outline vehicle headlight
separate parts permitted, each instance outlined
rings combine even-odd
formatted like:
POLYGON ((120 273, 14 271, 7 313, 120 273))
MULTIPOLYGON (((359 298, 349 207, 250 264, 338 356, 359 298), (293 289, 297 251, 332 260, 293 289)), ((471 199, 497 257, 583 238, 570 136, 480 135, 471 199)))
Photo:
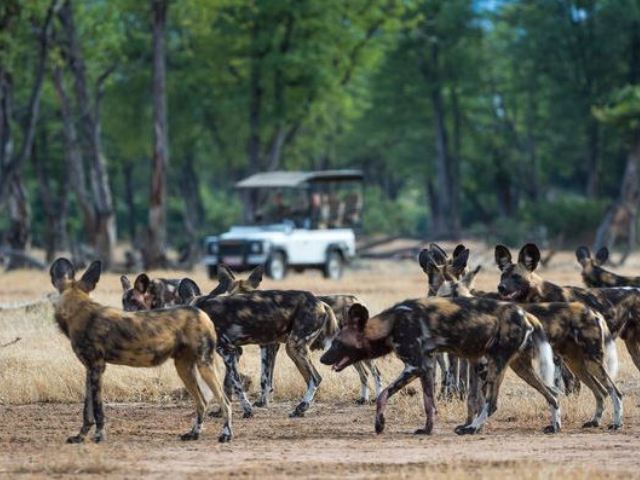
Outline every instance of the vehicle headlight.
POLYGON ((263 246, 261 242, 252 242, 250 245, 250 249, 251 253, 255 254, 259 254, 262 253, 263 249, 263 246))

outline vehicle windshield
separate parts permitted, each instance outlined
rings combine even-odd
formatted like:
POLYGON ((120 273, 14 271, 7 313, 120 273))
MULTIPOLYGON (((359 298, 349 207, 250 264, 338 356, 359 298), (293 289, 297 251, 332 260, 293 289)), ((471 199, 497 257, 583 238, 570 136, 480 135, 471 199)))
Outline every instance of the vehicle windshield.
POLYGON ((331 228, 353 228, 360 225, 362 209, 362 195, 356 185, 343 182, 338 186, 334 183, 327 182, 316 184, 304 189, 285 188, 273 189, 255 189, 249 194, 255 199, 245 204, 248 211, 246 217, 252 225, 271 225, 283 223, 289 223, 298 228, 326 229, 331 228))

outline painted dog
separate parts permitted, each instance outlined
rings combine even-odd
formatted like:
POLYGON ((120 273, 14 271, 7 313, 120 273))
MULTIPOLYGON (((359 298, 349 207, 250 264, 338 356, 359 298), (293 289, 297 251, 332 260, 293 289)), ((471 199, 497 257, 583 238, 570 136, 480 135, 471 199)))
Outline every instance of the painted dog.
POLYGON ((132 286, 128 277, 123 274, 120 278, 123 290, 122 301, 124 311, 133 311, 150 310, 174 306, 178 304, 177 289, 180 279, 165 279, 161 278, 151 280, 147 274, 143 273, 137 276, 132 286))
POLYGON ((86 389, 83 414, 83 424, 78 434, 67 439, 70 444, 82 442, 95 423, 94 441, 99 442, 105 438, 105 420, 102 401, 102 377, 108 363, 138 367, 151 367, 160 365, 169 358, 173 358, 177 372, 196 403, 196 419, 191 431, 181 436, 182 440, 195 440, 200 436, 206 405, 205 397, 198 384, 196 374, 198 372, 222 407, 224 426, 218 441, 225 442, 232 439, 230 403, 224 393, 214 365, 217 337, 211 321, 204 312, 192 307, 184 307, 154 311, 126 313, 114 308, 104 306, 92 300, 88 294, 95 289, 101 274, 101 262, 93 262, 79 280, 75 280, 75 270, 70 261, 59 257, 50 268, 51 282, 60 295, 55 301, 55 319, 60 329, 70 340, 73 351, 86 368, 86 389))
MULTIPOLYGON (((263 267, 257 267, 251 273, 247 280, 239 280, 231 269, 222 264, 218 269, 218 285, 209 295, 248 293, 257 289, 261 285, 263 274, 263 267)), ((268 406, 270 396, 273 392, 273 379, 276 357, 280 347, 279 342, 261 346, 261 396, 253 405, 259 407, 264 407, 268 406)), ((366 361, 353 364, 359 376, 361 384, 360 396, 355 403, 362 404, 369 402, 369 371, 373 377, 377 396, 382 388, 382 382, 380 374, 373 361, 366 361)), ((335 294, 316 297, 328 305, 333 311, 339 326, 341 326, 350 306, 360 301, 355 295, 335 294)), ((193 302, 196 297, 200 295, 200 288, 191 279, 184 279, 179 288, 179 294, 181 302, 188 303, 193 302)), ((332 340, 321 334, 310 347, 311 350, 323 349, 332 340)))
MULTIPOLYGON (((418 257, 418 261, 428 279, 428 296, 435 296, 444 279, 445 274, 453 275, 458 277, 467 271, 468 250, 461 244, 455 247, 451 257, 449 257, 445 250, 435 243, 431 243, 428 248, 422 250, 418 257)), ((436 357, 441 373, 441 380, 440 397, 447 399, 455 395, 464 398, 468 386, 469 366, 467 361, 446 353, 437 353, 436 357)))
POLYGON ((381 392, 377 399, 375 430, 378 434, 384 430, 385 422, 384 412, 389 398, 417 377, 421 379, 423 391, 423 401, 426 417, 425 426, 414 433, 419 434, 431 434, 434 422, 433 376, 434 360, 433 354, 439 351, 447 351, 470 360, 476 373, 481 380, 485 400, 479 414, 469 423, 458 426, 455 431, 459 434, 470 434, 478 432, 486 421, 497 409, 498 392, 507 366, 511 367, 520 377, 543 395, 549 404, 552 412, 551 425, 544 430, 556 431, 560 423, 559 404, 552 386, 553 362, 551 349, 540 322, 517 305, 504 303, 489 299, 467 298, 450 299, 429 297, 402 302, 371 318, 366 308, 359 304, 354 304, 349 311, 348 321, 338 333, 330 348, 321 358, 322 363, 333 366, 334 371, 340 371, 357 361, 380 357, 393 351, 406 365, 400 376, 381 392), (534 351, 539 355, 545 380, 541 379, 533 367, 534 351))
POLYGON ((248 400, 237 369, 241 345, 256 344, 261 346, 284 342, 288 354, 302 375, 307 386, 307 390, 303 398, 290 415, 294 417, 302 417, 311 404, 317 389, 322 379, 309 357, 310 346, 321 336, 332 338, 337 329, 337 322, 333 311, 323 302, 309 292, 289 290, 267 290, 226 296, 208 295, 194 298, 190 304, 205 311, 215 326, 219 339, 218 351, 223 358, 235 394, 240 400, 245 418, 252 417, 252 406, 248 400))
POLYGON ((587 247, 581 246, 576 251, 576 257, 582 268, 582 277, 584 282, 587 287, 595 288, 608 287, 640 287, 640 277, 620 276, 601 267, 606 263, 610 253, 606 247, 602 247, 596 254, 595 258, 591 258, 591 253, 587 247))
POLYGON ((598 288, 562 287, 544 280, 535 273, 540 257, 540 252, 534 244, 527 244, 520 251, 517 263, 513 263, 508 248, 498 244, 495 251, 496 261, 502 273, 498 289, 503 298, 522 303, 533 303, 562 301, 567 302, 579 301, 603 316, 612 335, 623 339, 636 367, 640 370, 640 289, 632 287, 598 288))
MULTIPOLYGON (((607 394, 611 397, 614 410, 613 421, 608 428, 616 430, 622 427, 622 396, 614 382, 618 367, 618 359, 615 343, 601 314, 595 312, 581 303, 551 302, 553 303, 533 303, 520 305, 524 310, 536 316, 542 324, 554 351, 592 392, 596 400, 596 408, 593 418, 584 424, 584 428, 599 427, 604 409, 604 399, 607 394)), ((479 267, 459 280, 450 276, 441 286, 437 296, 455 298, 473 296, 471 288, 473 280, 479 269, 479 267)), ((479 403, 476 401, 469 404, 479 403)))

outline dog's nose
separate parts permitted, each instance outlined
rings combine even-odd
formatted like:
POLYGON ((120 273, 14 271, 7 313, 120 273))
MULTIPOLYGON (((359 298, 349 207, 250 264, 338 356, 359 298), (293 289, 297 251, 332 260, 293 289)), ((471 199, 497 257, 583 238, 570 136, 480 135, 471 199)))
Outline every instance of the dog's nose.
POLYGON ((506 293, 506 289, 503 284, 499 284, 498 287, 498 291, 500 294, 504 294, 506 293))

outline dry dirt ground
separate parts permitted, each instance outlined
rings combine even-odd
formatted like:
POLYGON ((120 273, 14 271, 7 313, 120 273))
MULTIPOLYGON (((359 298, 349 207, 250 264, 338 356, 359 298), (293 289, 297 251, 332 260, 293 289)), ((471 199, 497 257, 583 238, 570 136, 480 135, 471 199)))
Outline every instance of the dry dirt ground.
MULTIPOLYGON (((563 399, 563 433, 547 437, 539 431, 548 419, 544 403, 523 383, 509 375, 500 400, 500 408, 480 436, 457 437, 452 429, 465 416, 461 402, 439 403, 434 435, 420 438, 411 434, 423 421, 419 395, 398 396, 389 404, 385 434, 377 436, 373 430, 373 405, 356 406, 357 380, 352 371, 336 374, 322 367, 323 382, 316 403, 302 420, 286 417, 304 390, 298 374, 284 355, 279 356, 276 380, 276 402, 269 410, 255 409, 254 419, 242 419, 238 406, 234 407, 235 440, 222 446, 216 440, 220 423, 209 419, 201 441, 182 443, 176 438, 190 427, 193 410, 190 402, 179 395, 179 384, 170 365, 152 371, 109 367, 105 379, 105 389, 108 436, 106 444, 65 445, 65 438, 79 429, 81 418, 82 371, 70 351, 67 340, 53 328, 50 306, 22 308, 20 304, 40 299, 51 289, 45 274, 19 272, 0 276, 0 344, 22 336, 22 341, 0 350, 0 478, 82 477, 129 478, 229 477, 244 478, 408 478, 429 476, 437 478, 495 477, 552 478, 640 477, 640 416, 637 404, 640 397, 640 377, 620 344, 622 366, 618 382, 625 396, 625 425, 621 432, 609 433, 605 427, 587 431, 580 428, 593 409, 593 398, 584 390, 577 398, 563 399)), ((336 285, 312 274, 292 275, 277 287, 310 289, 319 293, 338 291, 358 293, 375 311, 408 297, 420 296, 425 290, 425 280, 413 262, 380 262, 361 264, 336 285)), ((557 255, 543 275, 562 284, 580 284, 579 272, 571 251, 557 255)), ((489 251, 476 246, 470 263, 486 265, 477 285, 484 289, 496 287, 497 274, 489 251)), ((119 304, 118 276, 107 275, 99 285, 95 297, 106 303, 119 304)), ((256 378, 258 370, 257 351, 251 349, 243 360, 243 370, 256 378)), ((395 359, 380 362, 386 382, 401 370, 395 359)), ((622 272, 633 273, 640 270, 640 256, 634 256, 622 272)), ((204 285, 214 286, 200 273, 194 277, 204 285)), ((606 404, 605 423, 610 420, 611 406, 606 404)))

